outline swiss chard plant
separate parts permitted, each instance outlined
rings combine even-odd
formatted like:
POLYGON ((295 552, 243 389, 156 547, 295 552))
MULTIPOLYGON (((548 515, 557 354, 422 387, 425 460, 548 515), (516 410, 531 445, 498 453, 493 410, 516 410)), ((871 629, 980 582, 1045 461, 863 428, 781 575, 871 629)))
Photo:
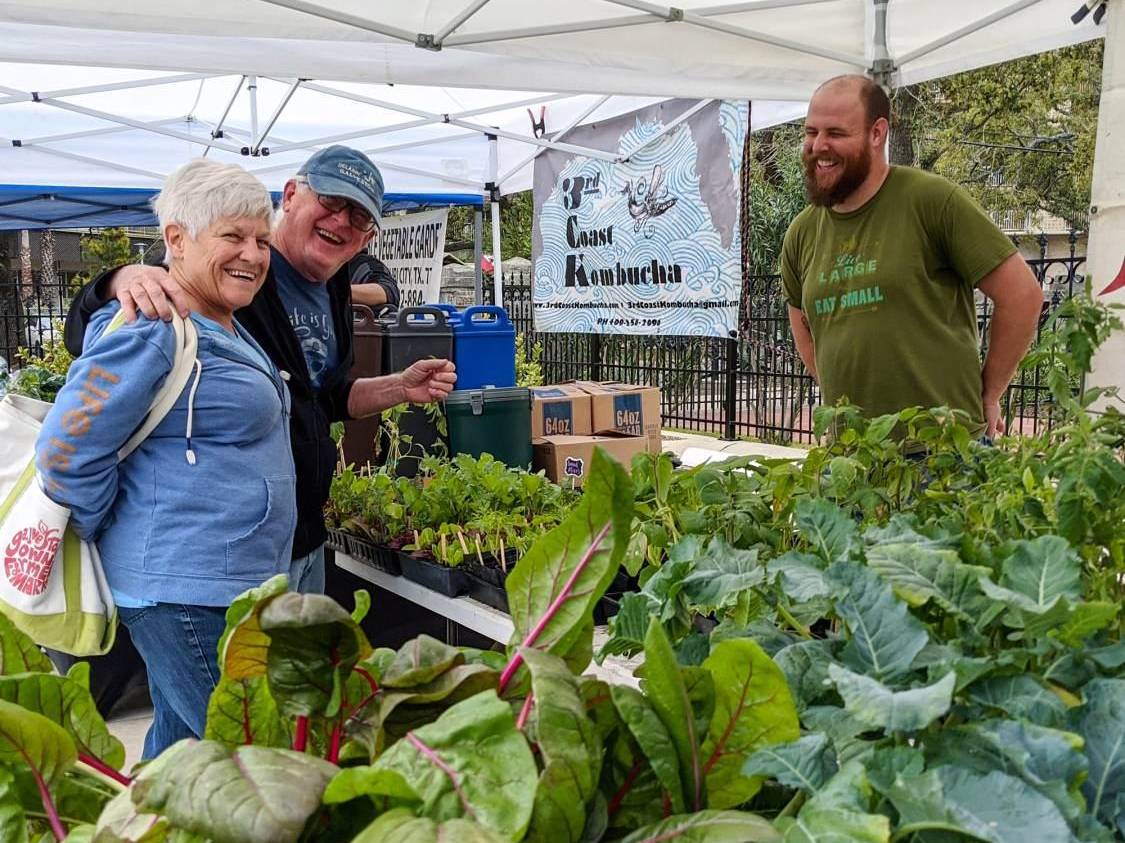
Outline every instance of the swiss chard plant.
POLYGON ((80 679, 50 675, 39 651, 11 627, 0 628, 6 686, 11 690, 0 702, 0 816, 9 841, 45 831, 59 840, 293 843, 300 841, 631 841, 781 841, 781 834, 768 820, 737 808, 758 793, 764 777, 742 770, 756 749, 798 738, 798 713, 781 669, 758 644, 747 638, 719 643, 701 665, 683 666, 659 621, 648 625, 638 683, 619 686, 579 675, 591 659, 594 606, 617 572, 628 545, 632 515, 632 485, 621 467, 598 451, 584 498, 565 520, 534 545, 507 581, 515 632, 505 653, 454 648, 423 635, 397 651, 371 648, 357 623, 370 604, 364 594, 351 615, 327 597, 287 593, 281 576, 243 595, 230 608, 218 655, 222 678, 210 701, 205 736, 180 742, 127 776, 121 773, 122 749, 106 732, 80 679))

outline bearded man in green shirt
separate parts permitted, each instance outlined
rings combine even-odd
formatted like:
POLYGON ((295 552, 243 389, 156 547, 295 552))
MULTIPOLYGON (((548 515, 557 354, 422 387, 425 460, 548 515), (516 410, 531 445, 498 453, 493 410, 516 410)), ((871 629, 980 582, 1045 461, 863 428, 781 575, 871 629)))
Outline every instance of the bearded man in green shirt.
POLYGON ((914 406, 948 406, 969 413, 973 434, 991 438, 1006 431, 999 403, 1034 335, 1044 296, 1035 277, 1011 242, 961 188, 939 176, 886 162, 890 104, 884 89, 865 76, 851 75, 831 79, 818 88, 809 104, 802 155, 810 204, 790 225, 783 244, 782 274, 790 321, 800 358, 820 384, 825 405, 845 397, 872 417, 914 406), (994 305, 987 356, 981 368, 974 289, 990 299, 994 305))

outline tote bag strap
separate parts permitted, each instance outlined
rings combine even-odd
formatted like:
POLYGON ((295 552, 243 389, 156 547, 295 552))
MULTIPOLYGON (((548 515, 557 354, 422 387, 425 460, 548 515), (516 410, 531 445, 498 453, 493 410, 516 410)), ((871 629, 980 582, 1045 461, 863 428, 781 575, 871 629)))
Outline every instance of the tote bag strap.
MULTIPOLYGON (((173 311, 172 325, 175 336, 175 354, 172 368, 159 391, 150 404, 145 420, 118 452, 119 461, 123 460, 139 446, 172 409, 190 378, 197 364, 197 354, 198 336, 194 324, 190 319, 184 320, 177 312, 173 311)), ((116 317, 108 330, 117 330, 116 317)))

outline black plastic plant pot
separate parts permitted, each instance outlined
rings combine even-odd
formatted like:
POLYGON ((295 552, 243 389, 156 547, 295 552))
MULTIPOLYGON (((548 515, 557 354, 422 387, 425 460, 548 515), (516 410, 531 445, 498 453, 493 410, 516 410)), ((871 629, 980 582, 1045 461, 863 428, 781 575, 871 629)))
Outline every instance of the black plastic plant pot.
POLYGON ((468 579, 462 571, 410 555, 404 552, 398 552, 402 573, 408 579, 445 596, 454 597, 465 595, 468 591, 468 579))
POLYGON ((615 616, 618 612, 620 607, 620 594, 610 594, 606 593, 598 602, 595 606, 593 614, 593 618, 596 626, 606 625, 611 617, 615 616))
POLYGON ((327 532, 326 546, 334 550, 346 553, 349 552, 347 540, 349 535, 339 529, 328 529, 327 532))
POLYGON ((347 552, 354 558, 379 570, 392 575, 401 575, 400 554, 396 551, 390 548, 376 544, 364 538, 349 534, 347 534, 347 552))
POLYGON ((501 569, 488 566, 473 562, 464 562, 461 566, 467 578, 468 596, 502 612, 509 613, 509 607, 508 598, 504 583, 506 576, 501 569))

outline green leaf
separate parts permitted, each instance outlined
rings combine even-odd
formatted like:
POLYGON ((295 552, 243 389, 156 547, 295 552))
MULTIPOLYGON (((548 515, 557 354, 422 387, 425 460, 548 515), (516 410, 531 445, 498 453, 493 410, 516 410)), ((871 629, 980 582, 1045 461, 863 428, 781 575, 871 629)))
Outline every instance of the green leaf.
POLYGON ((1008 720, 991 720, 944 730, 926 743, 932 764, 950 764, 982 774, 997 770, 1019 778, 1052 801, 1069 821, 1075 821, 1084 808, 1076 790, 1087 775, 1088 764, 1081 752, 1082 740, 1076 735, 1023 722, 1008 720))
POLYGON ((88 688, 89 663, 77 662, 66 677, 42 673, 27 673, 0 677, 0 698, 43 715, 66 730, 74 740, 78 752, 97 758, 115 769, 119 769, 125 764, 125 750, 121 742, 111 735, 94 702, 88 688))
POLYGON ((275 702, 270 694, 265 675, 246 679, 221 678, 209 701, 204 739, 222 743, 230 748, 251 744, 262 746, 287 747, 288 737, 275 702))
POLYGON ((371 649, 362 631, 347 612, 331 598, 318 594, 287 593, 270 600, 260 613, 260 628, 270 639, 267 660, 267 674, 270 693, 282 714, 288 716, 322 715, 332 718, 338 713, 346 680, 356 663, 370 653, 371 649))
POLYGON ((867 813, 867 806, 871 798, 871 788, 861 763, 856 761, 844 765, 802 808, 797 818, 786 825, 784 843, 887 843, 890 838, 890 820, 885 816, 867 813))
POLYGON ((499 699, 493 690, 478 694, 451 707, 436 720, 412 732, 389 748, 375 763, 374 767, 398 772, 422 799, 421 813, 439 822, 457 817, 466 817, 512 840, 519 840, 527 829, 533 810, 538 771, 526 739, 516 728, 511 706, 499 699))
POLYGON ((707 810, 680 816, 673 816, 653 825, 641 829, 624 838, 620 843, 663 843, 673 841, 684 843, 766 843, 781 843, 781 836, 770 823, 754 814, 735 811, 707 810))
POLYGON ((1087 638, 1108 626, 1115 620, 1120 608, 1118 604, 1100 601, 1071 603, 1066 597, 1059 597, 1051 608, 1040 614, 1036 612, 1021 613, 1025 634, 1031 638, 1052 637, 1072 647, 1078 647, 1087 638))
POLYGON ((1067 715, 1067 707, 1060 698, 1033 676, 1025 674, 991 677, 970 685, 967 693, 971 701, 1000 711, 1015 719, 1026 719, 1037 724, 1053 728, 1062 728, 1067 715))
POLYGON ((670 735, 679 760, 686 805, 693 810, 702 810, 705 804, 703 759, 700 746, 703 736, 697 729, 696 720, 686 686, 667 635, 659 621, 653 619, 646 634, 644 671, 645 677, 643 688, 658 716, 670 735))
POLYGON ((357 624, 361 624, 369 612, 371 607, 371 595, 366 589, 359 589, 354 592, 354 608, 351 614, 353 621, 357 624))
POLYGON ((954 832, 992 843, 1071 843, 1071 833, 1064 818, 1055 805, 1018 778, 996 771, 984 775, 954 766, 942 766, 916 777, 898 779, 886 794, 900 814, 899 836, 906 830, 923 831, 931 829, 954 832))
POLYGON ((73 739, 61 726, 44 716, 7 701, 0 701, 0 763, 17 768, 30 768, 34 774, 50 784, 65 773, 77 760, 77 750, 73 739))
POLYGON ((836 563, 829 568, 828 576, 836 591, 835 610, 848 626, 851 636, 842 653, 842 660, 855 670, 882 680, 895 678, 910 669, 914 659, 930 640, 923 624, 910 613, 906 604, 894 596, 890 587, 873 571, 865 567, 849 563, 836 563))
POLYGON ((781 784, 813 793, 820 789, 837 771, 836 759, 827 736, 819 733, 804 736, 793 742, 776 744, 758 749, 746 761, 743 767, 743 774, 747 776, 773 777, 781 784))
POLYGON ((755 641, 748 639, 732 639, 718 643, 702 665, 714 678, 716 705, 703 749, 709 807, 720 809, 733 807, 747 802, 761 787, 762 779, 747 774, 744 767, 745 758, 762 746, 796 740, 800 733, 797 715, 784 674, 755 641))
POLYGON ((632 655, 640 652, 645 646, 645 634, 648 630, 648 622, 649 614, 652 610, 652 602, 646 593, 631 592, 622 595, 616 615, 610 619, 609 637, 596 655, 599 663, 607 656, 632 655))
POLYGON ((530 739, 538 746, 543 766, 539 779, 531 821, 525 840, 546 843, 579 843, 586 823, 586 806, 596 792, 602 759, 602 746, 593 723, 587 716, 585 703, 580 695, 576 678, 562 661, 554 656, 528 648, 521 651, 531 676, 533 704, 527 730, 530 739))
POLYGON ((381 797, 409 803, 417 803, 421 801, 419 796, 400 773, 387 769, 380 769, 369 766, 343 768, 329 783, 324 791, 323 800, 325 804, 339 804, 361 797, 381 797))
POLYGON ((880 444, 886 440, 900 420, 899 414, 885 414, 871 420, 864 434, 864 441, 870 444, 880 444))
POLYGON ((27 843, 27 818, 15 787, 14 777, 11 771, 0 767, 0 839, 8 843, 27 843))
POLYGON ((721 537, 715 537, 709 542, 705 551, 695 562, 693 569, 683 580, 682 589, 690 605, 703 612, 713 611, 732 604, 741 592, 763 583, 766 575, 765 566, 758 562, 758 549, 744 550, 733 548, 721 537))
POLYGON ((913 777, 921 774, 926 766, 926 758, 920 750, 911 746, 885 746, 875 749, 865 763, 867 778, 878 791, 885 793, 899 777, 913 777))
POLYGON ((0 613, 0 676, 28 672, 53 673, 55 668, 49 659, 32 639, 15 627, 5 614, 0 613))
POLYGON ((623 467, 599 449, 595 449, 590 475, 581 501, 559 526, 537 540, 522 558, 507 579, 506 586, 514 629, 509 648, 510 655, 519 646, 527 645, 562 656, 574 650, 580 639, 592 638, 592 611, 617 572, 629 540, 632 517, 632 484, 623 467), (527 640, 533 629, 538 629, 534 642, 527 640))
POLYGON ((153 763, 143 769, 133 784, 133 803, 141 810, 165 815, 173 826, 211 839, 215 843, 296 843, 308 819, 320 805, 322 793, 338 769, 332 764, 308 755, 274 748, 246 746, 231 751, 217 742, 185 739, 172 746, 153 763))
POLYGON ((785 596, 794 603, 802 603, 829 596, 831 589, 825 578, 822 561, 816 556, 796 551, 790 551, 777 558, 770 561, 767 566, 767 571, 770 577, 780 576, 780 586, 785 596))
POLYGON ((859 544, 857 524, 844 511, 827 500, 805 498, 798 502, 796 509, 796 525, 802 537, 825 562, 830 563, 847 559, 859 544))
POLYGON ((802 711, 819 700, 825 693, 831 690, 831 683, 828 673, 828 666, 834 663, 831 652, 832 642, 825 640, 811 640, 792 644, 781 649, 774 657, 775 662, 785 675, 798 709, 802 711))
POLYGON ((232 679, 245 679, 265 675, 269 640, 269 636, 261 630, 260 617, 262 611, 273 599, 287 591, 289 578, 283 574, 278 574, 259 586, 248 590, 237 597, 226 612, 226 627, 218 645, 219 663, 222 675, 232 679))
MULTIPOLYGON (((1081 560, 1065 539, 1057 536, 1045 535, 1029 541, 1016 541, 1013 553, 1004 561, 1000 583, 1001 588, 1026 599, 1015 601, 1017 606, 1031 612, 1047 611, 1062 596, 1076 601, 1082 598, 1081 560)), ((981 585, 993 599, 1002 599, 997 592, 989 593, 989 581, 982 579, 981 585)))
POLYGON ((427 817, 416 817, 406 809, 396 809, 382 815, 353 839, 352 843, 446 843, 505 843, 509 839, 469 820, 457 818, 438 823, 427 817))
POLYGON ((380 684, 386 688, 407 688, 427 683, 454 666, 464 662, 464 657, 459 650, 427 635, 423 634, 407 642, 396 653, 393 661, 381 676, 380 684))
POLYGON ((95 840, 99 843, 165 843, 168 830, 167 820, 155 814, 139 811, 133 803, 131 789, 120 793, 109 802, 98 819, 95 828, 95 840))
POLYGON ((988 607, 989 601, 980 588, 979 579, 989 573, 989 569, 960 563, 958 551, 915 543, 884 543, 868 547, 866 552, 867 564, 892 586, 896 595, 912 606, 921 606, 932 600, 942 608, 962 619, 975 623, 988 607))
POLYGON ((1094 679, 1083 688, 1084 704, 1071 713, 1073 728, 1085 741, 1084 751, 1089 763, 1089 775, 1082 788, 1086 798, 1089 812, 1111 825, 1121 822, 1121 806, 1125 792, 1125 679, 1094 679))
POLYGON ((845 703, 845 709, 859 720, 873 727, 894 731, 916 731, 924 728, 949 710, 957 676, 952 671, 933 685, 902 691, 894 691, 874 679, 854 673, 842 667, 831 665, 829 673, 845 703))
POLYGON ((680 772, 679 758, 671 736, 653 707, 641 692, 629 686, 613 685, 609 689, 614 706, 622 722, 626 725, 664 790, 668 793, 673 811, 679 813, 685 810, 684 790, 680 772))

